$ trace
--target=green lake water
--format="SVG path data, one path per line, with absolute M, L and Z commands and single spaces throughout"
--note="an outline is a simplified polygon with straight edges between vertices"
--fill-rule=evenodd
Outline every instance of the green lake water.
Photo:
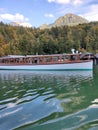
M 98 130 L 98 66 L 95 66 L 93 71 L 45 71 L 41 72 L 27 71 L 5 71 L 1 70 L 0 73 L 0 130 Z

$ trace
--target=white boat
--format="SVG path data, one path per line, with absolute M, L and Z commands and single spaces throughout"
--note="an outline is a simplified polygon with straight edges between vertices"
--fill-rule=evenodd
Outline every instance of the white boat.
M 0 57 L 0 70 L 26 70 L 41 71 L 52 70 L 50 71 L 65 70 L 92 70 L 93 68 L 93 61 L 91 60 L 80 60 L 80 58 L 79 54 L 56 54 L 52 55 L 29 55 L 25 56 L 19 55 L 9 55 L 4 57 Z

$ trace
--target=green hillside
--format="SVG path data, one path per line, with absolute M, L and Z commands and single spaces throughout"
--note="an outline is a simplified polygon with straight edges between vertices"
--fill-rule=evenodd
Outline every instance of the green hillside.
M 21 54 L 25 55 L 30 54 L 47 54 L 66 53 L 70 53 L 71 48 L 74 48 L 79 51 L 89 51 L 94 53 L 98 52 L 98 22 L 90 23 L 80 24 L 76 26 L 68 27 L 70 26 L 52 27 L 51 29 L 47 29 L 41 30 L 38 28 L 28 28 L 20 27 L 16 26 L 6 25 L 1 22 L 0 25 L 0 56 L 8 55 L 13 54 Z

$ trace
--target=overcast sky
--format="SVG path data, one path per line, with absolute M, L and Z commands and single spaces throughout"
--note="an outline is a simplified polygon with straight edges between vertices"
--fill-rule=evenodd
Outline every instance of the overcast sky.
M 85 18 L 89 21 L 98 21 L 98 0 L 0 0 L 0 21 L 2 21 L 5 23 L 16 22 L 20 22 L 24 23 L 24 25 L 32 26 L 34 27 L 38 27 L 43 24 L 49 24 L 53 23 L 56 19 L 67 14 L 68 13 L 72 13 L 81 16 Z

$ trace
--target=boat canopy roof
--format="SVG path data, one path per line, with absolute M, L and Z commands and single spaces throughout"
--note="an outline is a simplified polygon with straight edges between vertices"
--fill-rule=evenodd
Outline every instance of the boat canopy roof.
M 69 55 L 67 56 L 74 55 L 79 55 L 77 54 L 49 54 L 47 55 L 11 55 L 0 57 L 0 59 L 5 59 L 18 58 L 24 58 L 37 57 L 50 57 L 61 56 L 65 55 L 63 56 L 67 55 L 65 56 Z
M 17 58 L 24 58 L 26 56 L 20 55 L 10 55 L 6 56 L 0 57 L 0 59 L 4 59 Z

